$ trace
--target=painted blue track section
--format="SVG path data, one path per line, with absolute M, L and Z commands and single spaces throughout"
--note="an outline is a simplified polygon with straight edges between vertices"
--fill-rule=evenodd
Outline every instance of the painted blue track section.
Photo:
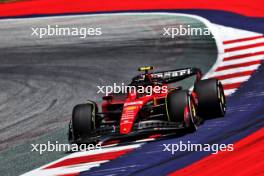
M 258 18 L 242 16 L 238 14 L 233 13 L 224 11 L 212 10 L 177 10 L 173 12 L 197 15 L 205 18 L 209 20 L 210 22 L 218 24 L 223 24 L 221 25 L 237 28 L 252 31 L 262 33 L 264 33 L 264 18 Z
M 228 108 L 226 116 L 223 118 L 215 119 L 207 121 L 202 125 L 199 128 L 195 133 L 189 134 L 179 137 L 148 143 L 128 154 L 110 162 L 103 164 L 97 168 L 93 168 L 89 171 L 82 172 L 81 176 L 116 175 L 140 175 L 144 176 L 149 175 L 164 175 L 184 167 L 209 155 L 209 152 L 175 152 L 173 156 L 170 152 L 164 152 L 163 144 L 176 144 L 180 141 L 186 144 L 189 140 L 191 143 L 226 144 L 233 143 L 241 139 L 264 126 L 264 64 L 262 64 L 258 70 L 253 75 L 248 82 L 243 83 L 238 91 L 227 99 L 228 103 Z M 198 10 L 178 10 L 173 12 L 192 14 L 198 15 L 209 19 L 211 22 L 237 28 L 264 33 L 264 18 L 250 18 L 230 13 L 220 11 Z
M 169 152 L 164 152 L 163 144 L 175 144 L 180 142 L 187 143 L 188 140 L 192 143 L 225 144 L 233 143 L 264 126 L 264 88 L 264 82 L 262 80 L 264 76 L 264 65 L 262 65 L 249 81 L 242 85 L 236 94 L 228 98 L 228 110 L 225 118 L 214 119 L 207 121 L 199 127 L 198 131 L 194 133 L 185 135 L 181 137 L 153 142 L 143 145 L 143 147 L 132 152 L 120 158 L 105 164 L 100 167 L 81 173 L 81 175 L 92 176 L 105 175 L 109 174 L 124 175 L 164 175 L 176 170 L 184 167 L 210 154 L 209 152 L 177 152 L 173 155 Z

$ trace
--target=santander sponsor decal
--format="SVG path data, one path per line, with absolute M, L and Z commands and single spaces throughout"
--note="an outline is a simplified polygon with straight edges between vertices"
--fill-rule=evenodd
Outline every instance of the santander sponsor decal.
M 128 102 L 124 103 L 124 107 L 125 107 L 133 105 L 143 105 L 143 101 L 135 101 L 131 102 Z

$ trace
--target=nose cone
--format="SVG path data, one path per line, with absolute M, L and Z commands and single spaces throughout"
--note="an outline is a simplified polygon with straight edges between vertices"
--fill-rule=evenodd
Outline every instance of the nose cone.
M 127 134 L 131 132 L 133 127 L 134 121 L 136 117 L 139 107 L 135 106 L 127 106 L 129 107 L 125 107 L 123 110 L 122 116 L 120 122 L 120 133 L 123 134 Z
M 123 134 L 127 134 L 131 132 L 133 124 L 133 122 L 127 120 L 120 123 L 120 133 Z

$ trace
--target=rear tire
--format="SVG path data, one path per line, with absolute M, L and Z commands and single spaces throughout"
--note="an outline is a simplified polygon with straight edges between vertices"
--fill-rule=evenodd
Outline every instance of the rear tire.
M 168 93 L 166 103 L 167 114 L 169 119 L 169 121 L 176 122 L 183 122 L 185 127 L 189 133 L 190 132 L 196 131 L 197 127 L 196 122 L 197 122 L 196 117 L 196 108 L 195 104 L 193 100 L 189 94 L 188 91 L 180 90 L 176 90 Z
M 75 140 L 86 137 L 88 135 L 97 127 L 96 120 L 97 106 L 94 102 L 90 102 L 86 104 L 81 104 L 77 105 L 73 108 L 72 119 L 72 129 L 74 140 Z
M 226 103 L 223 86 L 222 85 L 220 81 L 214 78 L 211 79 L 201 80 L 196 83 L 194 87 L 194 91 L 197 95 L 198 101 L 198 115 L 204 118 L 209 118 L 222 117 L 225 115 L 226 109 Z

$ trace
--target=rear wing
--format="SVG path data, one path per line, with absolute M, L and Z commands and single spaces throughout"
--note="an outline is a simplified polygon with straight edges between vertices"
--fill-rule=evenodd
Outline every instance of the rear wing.
M 200 80 L 202 76 L 202 73 L 200 69 L 196 68 L 186 68 L 182 69 L 172 70 L 160 72 L 154 72 L 150 74 L 153 78 L 161 78 L 164 82 L 165 83 L 171 83 L 183 80 L 184 79 L 191 76 L 196 75 L 196 80 Z

